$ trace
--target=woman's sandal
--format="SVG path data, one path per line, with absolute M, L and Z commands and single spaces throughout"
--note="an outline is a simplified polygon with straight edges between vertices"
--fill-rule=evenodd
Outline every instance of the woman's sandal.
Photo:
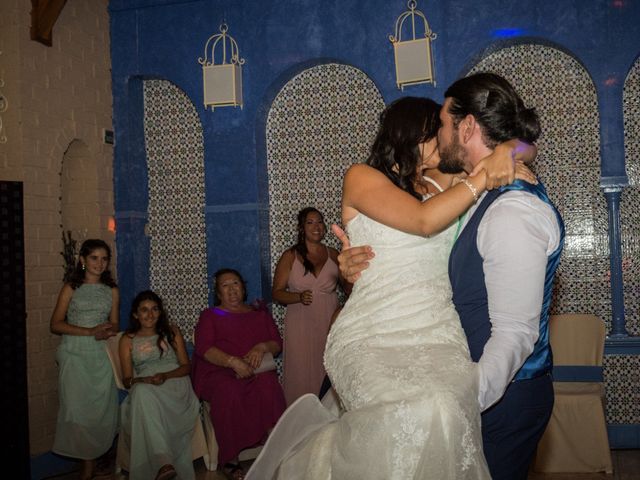
M 168 464 L 163 466 L 159 470 L 155 480 L 172 480 L 178 477 L 175 469 L 172 465 Z
M 223 467 L 223 471 L 229 480 L 243 480 L 245 477 L 245 472 L 239 464 L 227 463 Z

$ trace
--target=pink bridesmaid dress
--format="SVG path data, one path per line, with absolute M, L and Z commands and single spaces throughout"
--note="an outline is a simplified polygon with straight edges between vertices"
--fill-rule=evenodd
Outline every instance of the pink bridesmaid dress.
M 311 272 L 304 274 L 304 267 L 297 254 L 288 277 L 287 289 L 292 292 L 301 292 L 310 289 L 313 293 L 313 301 L 309 306 L 298 303 L 288 305 L 285 316 L 284 347 L 284 387 L 285 397 L 288 405 L 304 394 L 309 393 L 318 394 L 325 375 L 323 360 L 325 345 L 331 318 L 338 305 L 336 289 L 339 273 L 338 267 L 329 255 L 317 277 Z

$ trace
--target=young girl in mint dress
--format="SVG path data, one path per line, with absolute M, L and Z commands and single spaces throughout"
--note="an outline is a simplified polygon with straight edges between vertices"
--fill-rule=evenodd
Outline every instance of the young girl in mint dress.
M 84 480 L 93 478 L 96 460 L 111 448 L 118 427 L 118 398 L 111 365 L 107 355 L 105 339 L 117 333 L 119 300 L 118 290 L 108 268 L 111 255 L 110 249 L 104 241 L 90 238 L 82 244 L 79 254 L 79 260 L 69 282 L 62 287 L 50 323 L 50 332 L 63 336 L 56 355 L 59 372 L 58 392 L 60 401 L 53 452 L 81 460 L 80 478 Z
M 176 478 L 183 480 L 195 480 L 195 475 L 192 460 L 191 443 L 199 411 L 199 402 L 193 391 L 189 375 L 190 365 L 183 338 L 178 328 L 169 323 L 160 298 L 153 291 L 145 291 L 138 294 L 133 302 L 130 315 L 130 326 L 120 339 L 119 352 L 123 376 L 123 384 L 131 391 L 122 406 L 122 433 L 131 450 L 129 480 L 166 480 Z

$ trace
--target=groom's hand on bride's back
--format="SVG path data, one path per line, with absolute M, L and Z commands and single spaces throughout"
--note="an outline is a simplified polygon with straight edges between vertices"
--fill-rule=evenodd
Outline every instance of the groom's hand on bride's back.
M 343 278 L 353 284 L 360 276 L 362 271 L 369 267 L 369 260 L 373 258 L 374 254 L 370 246 L 365 246 L 351 247 L 349 239 L 344 231 L 336 224 L 332 224 L 332 231 L 342 243 L 342 247 L 341 252 L 338 257 L 339 270 Z

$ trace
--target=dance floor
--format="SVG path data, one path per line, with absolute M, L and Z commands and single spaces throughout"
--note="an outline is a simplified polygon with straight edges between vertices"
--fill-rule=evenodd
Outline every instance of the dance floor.
M 531 473 L 527 480 L 636 480 L 640 480 L 640 449 L 636 450 L 612 450 L 612 456 L 614 471 L 613 475 L 607 475 L 603 473 L 587 474 L 568 473 L 558 474 L 547 474 Z M 197 460 L 195 464 L 197 480 L 226 480 L 227 477 L 221 472 L 217 471 L 211 472 L 207 471 L 202 460 Z M 77 473 L 74 472 L 59 476 L 47 477 L 48 479 L 65 480 L 73 480 L 77 479 Z M 125 473 L 112 475 L 112 480 L 125 480 L 129 477 Z M 245 467 L 249 466 L 251 462 L 242 462 Z M 107 480 L 104 476 L 101 479 Z

